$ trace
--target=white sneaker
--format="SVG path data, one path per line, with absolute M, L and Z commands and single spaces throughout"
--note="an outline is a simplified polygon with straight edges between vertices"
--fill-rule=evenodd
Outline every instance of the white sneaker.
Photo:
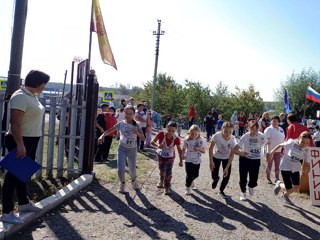
M 120 193 L 124 193 L 125 191 L 125 183 L 121 183 L 118 189 L 119 194 Z
M 278 195 L 281 189 L 280 183 L 282 182 L 279 180 L 277 180 L 273 191 L 275 195 Z
M 40 206 L 36 206 L 34 203 L 30 201 L 28 204 L 20 205 L 19 206 L 19 212 L 38 212 L 44 209 Z
M 186 187 L 185 195 L 190 195 L 191 193 L 191 187 Z
M 241 192 L 240 195 L 240 201 L 246 201 L 247 199 L 246 193 Z
M 138 181 L 132 181 L 131 183 L 134 190 L 140 190 L 140 187 L 138 183 L 136 182 Z
M 2 214 L 1 221 L 4 222 L 12 224 L 22 224 L 24 223 L 23 219 L 22 219 L 13 212 L 12 211 L 8 214 Z
M 250 187 L 247 186 L 247 191 L 251 197 L 252 196 L 254 195 L 254 189 Z

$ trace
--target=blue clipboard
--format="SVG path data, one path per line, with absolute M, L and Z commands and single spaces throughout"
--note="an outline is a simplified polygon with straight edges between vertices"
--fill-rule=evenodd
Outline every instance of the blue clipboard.
M 0 166 L 2 167 L 12 174 L 20 180 L 24 182 L 26 182 L 30 180 L 32 175 L 41 168 L 41 165 L 36 162 L 31 158 L 27 156 L 23 158 L 17 158 L 16 155 L 16 149 L 7 154 L 0 162 Z

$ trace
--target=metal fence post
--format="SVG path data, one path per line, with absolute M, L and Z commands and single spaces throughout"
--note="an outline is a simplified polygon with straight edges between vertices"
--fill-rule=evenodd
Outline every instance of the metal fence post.
M 86 124 L 84 144 L 85 148 L 84 149 L 82 174 L 87 174 L 91 173 L 93 169 L 93 165 L 95 150 L 95 125 L 96 119 L 97 105 L 99 85 L 97 82 L 95 75 L 89 74 L 87 82 L 87 89 L 86 100 Z

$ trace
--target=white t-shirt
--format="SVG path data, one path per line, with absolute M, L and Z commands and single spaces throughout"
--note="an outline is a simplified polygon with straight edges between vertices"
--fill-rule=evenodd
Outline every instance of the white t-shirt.
M 310 161 L 310 152 L 308 147 L 302 148 L 298 145 L 298 141 L 296 140 L 290 139 L 285 143 L 284 150 L 285 148 L 285 153 L 280 163 L 280 170 L 285 171 L 297 172 L 301 170 L 301 165 L 300 161 L 304 160 L 309 163 Z
M 140 111 L 136 110 L 135 116 L 139 116 L 142 117 L 145 121 L 147 118 L 147 116 L 144 111 L 138 112 Z M 141 128 L 144 127 L 145 129 L 146 125 L 146 122 L 141 122 L 137 120 L 137 122 L 139 122 Z
M 137 134 L 133 133 L 134 128 L 135 129 L 142 134 L 142 132 L 141 128 L 138 123 L 136 126 L 127 123 L 124 121 L 122 121 L 114 125 L 114 128 L 120 131 L 120 138 L 119 145 L 122 146 L 129 148 L 132 148 L 137 147 Z
M 248 131 L 247 133 L 243 135 L 240 139 L 238 144 L 244 153 L 245 152 L 249 154 L 246 157 L 250 159 L 260 159 L 263 157 L 264 153 L 264 146 L 266 142 L 266 139 L 264 134 L 260 132 L 258 132 L 256 136 L 252 137 Z
M 271 125 L 265 129 L 264 134 L 265 135 L 267 140 L 269 139 L 270 144 L 269 151 L 271 151 L 275 147 L 280 144 L 284 142 L 285 136 L 283 129 L 281 127 L 275 128 Z M 275 152 L 281 152 L 281 148 L 280 148 Z
M 201 147 L 205 148 L 207 146 L 207 142 L 205 141 L 203 137 L 199 137 L 199 138 L 191 140 L 189 140 L 185 139 L 183 142 L 183 148 L 186 149 L 185 156 L 185 162 L 191 162 L 194 164 L 199 164 L 202 162 L 201 159 L 202 153 L 199 151 L 194 151 L 194 148 L 197 147 Z
M 124 112 L 120 112 L 118 113 L 117 122 L 121 122 L 121 121 L 125 120 L 125 112 L 123 111 Z
M 32 93 L 25 88 L 22 88 L 13 93 L 10 99 L 9 104 L 9 109 L 15 109 L 20 110 L 24 112 L 21 128 L 21 132 L 22 136 L 27 137 L 38 137 L 42 136 L 42 126 L 43 116 L 45 112 L 45 108 L 43 106 L 39 101 L 36 95 Z M 9 132 L 12 133 L 10 125 Z
M 233 134 L 228 140 L 226 140 L 224 139 L 220 130 L 218 133 L 214 134 L 212 138 L 211 139 L 215 144 L 213 150 L 213 157 L 220 159 L 229 159 L 230 154 L 231 150 L 232 149 L 236 146 L 237 142 Z

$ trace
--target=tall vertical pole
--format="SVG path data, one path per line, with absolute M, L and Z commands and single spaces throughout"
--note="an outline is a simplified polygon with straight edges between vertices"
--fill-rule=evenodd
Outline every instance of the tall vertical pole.
M 158 28 L 157 32 L 155 31 L 153 31 L 153 35 L 156 35 L 156 46 L 155 63 L 154 72 L 153 81 L 152 96 L 151 105 L 151 109 L 155 110 L 154 109 L 155 95 L 155 91 L 157 75 L 158 60 L 159 52 L 160 37 L 162 34 L 163 36 L 165 32 L 163 31 L 161 31 L 161 20 L 158 19 Z
M 28 0 L 16 0 L 15 8 L 14 21 L 12 37 L 11 42 L 11 50 L 10 63 L 8 75 L 8 83 L 6 92 L 6 96 L 10 96 L 14 92 L 20 87 L 21 73 L 22 57 L 23 53 L 24 37 L 27 13 Z

